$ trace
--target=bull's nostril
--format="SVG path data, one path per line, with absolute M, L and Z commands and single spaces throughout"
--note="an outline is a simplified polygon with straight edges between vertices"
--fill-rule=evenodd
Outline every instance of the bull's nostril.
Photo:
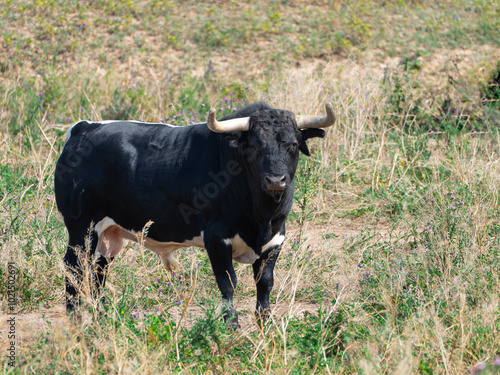
M 265 187 L 266 185 L 266 190 L 276 191 L 285 189 L 287 184 L 287 176 L 285 175 L 276 175 L 278 176 L 266 175 L 264 179 Z

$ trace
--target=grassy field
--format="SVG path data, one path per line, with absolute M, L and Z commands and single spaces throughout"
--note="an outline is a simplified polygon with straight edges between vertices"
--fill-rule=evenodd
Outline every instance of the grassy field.
M 236 1 L 92 0 L 0 0 L 0 372 L 8 374 L 153 374 L 164 373 L 197 374 L 245 373 L 260 374 L 429 374 L 498 373 L 500 366 L 500 2 L 490 0 L 326 1 L 322 0 Z M 183 125 L 205 121 L 210 105 L 218 108 L 219 116 L 259 100 L 301 114 L 322 114 L 325 102 L 332 102 L 338 118 L 323 140 L 311 141 L 312 158 L 300 158 L 294 205 L 282 254 L 277 264 L 272 321 L 260 328 L 253 321 L 255 293 L 251 267 L 236 265 L 239 283 L 234 297 L 243 328 L 232 332 L 220 320 L 219 293 L 205 252 L 192 248 L 177 251 L 177 259 L 183 266 L 174 275 L 164 271 L 157 256 L 137 245 L 128 245 L 112 265 L 107 283 L 105 314 L 98 316 L 86 299 L 84 325 L 73 325 L 64 315 L 64 253 L 68 234 L 57 216 L 53 192 L 53 173 L 68 128 L 79 119 L 134 119 Z M 16 320 L 14 345 L 9 338 L 9 281 L 14 279 Z M 15 366 L 10 366 L 9 349 L 15 345 Z

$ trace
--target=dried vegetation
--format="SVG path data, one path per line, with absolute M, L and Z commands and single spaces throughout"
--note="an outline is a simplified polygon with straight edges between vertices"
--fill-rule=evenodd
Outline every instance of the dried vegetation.
M 499 195 L 500 111 L 500 5 L 495 1 L 473 0 L 441 1 L 275 1 L 269 2 L 126 0 L 88 1 L 39 0 L 21 1 L 2 0 L 0 15 L 0 310 L 8 312 L 8 262 L 15 264 L 17 327 L 16 367 L 8 366 L 7 314 L 0 316 L 0 367 L 4 373 L 143 373 L 322 373 L 439 373 L 494 372 L 499 361 L 500 227 Z M 84 325 L 72 325 L 63 313 L 63 255 L 67 237 L 53 200 L 53 170 L 67 130 L 78 119 L 133 119 L 182 125 L 205 121 L 209 106 L 217 106 L 220 116 L 259 99 L 303 115 L 321 113 L 324 101 L 332 103 L 339 118 L 324 140 L 312 142 L 313 158 L 301 159 L 297 176 L 296 202 L 288 225 L 289 233 L 277 265 L 273 320 L 261 329 L 253 321 L 254 289 L 250 267 L 238 265 L 237 309 L 242 317 L 242 330 L 230 331 L 220 322 L 219 297 L 206 255 L 193 247 L 177 252 L 182 268 L 173 275 L 165 272 L 156 256 L 138 246 L 128 246 L 111 267 L 104 316 L 98 316 L 89 300 L 85 304 Z

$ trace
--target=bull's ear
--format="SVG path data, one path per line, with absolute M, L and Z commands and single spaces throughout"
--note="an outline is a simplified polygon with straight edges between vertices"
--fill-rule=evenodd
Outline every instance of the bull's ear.
M 241 143 L 242 143 L 242 132 L 238 131 L 230 131 L 232 132 L 222 133 L 220 134 L 222 138 L 227 140 L 232 148 L 239 148 Z
M 241 133 L 243 132 L 237 131 L 230 131 L 232 132 L 222 133 L 220 134 L 222 138 L 227 139 L 231 141 L 236 141 L 240 139 L 241 137 Z
M 307 156 L 310 156 L 310 152 L 307 146 L 306 140 L 308 139 L 317 137 L 324 138 L 325 134 L 325 130 L 316 128 L 312 128 L 310 129 L 301 130 L 301 132 L 302 138 L 299 144 L 299 150 L 304 154 Z

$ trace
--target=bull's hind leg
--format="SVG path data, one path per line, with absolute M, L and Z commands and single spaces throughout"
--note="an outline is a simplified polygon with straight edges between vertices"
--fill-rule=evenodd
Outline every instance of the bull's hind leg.
M 67 313 L 73 313 L 77 308 L 80 305 L 79 290 L 81 287 L 81 282 L 82 278 L 81 271 L 79 265 L 77 252 L 79 251 L 76 244 L 70 240 L 68 244 L 67 250 L 65 255 L 64 260 L 66 267 L 65 283 L 66 297 L 66 307 Z
M 273 287 L 274 281 L 274 267 L 282 247 L 276 247 L 265 252 L 253 263 L 254 279 L 256 283 L 257 294 L 256 313 L 257 321 L 264 322 L 269 318 L 270 314 L 270 302 L 269 304 L 270 293 Z
M 98 236 L 97 247 L 92 253 L 97 252 L 99 256 L 92 270 L 95 274 L 92 280 L 92 296 L 94 301 L 97 301 L 99 297 L 101 289 L 105 286 L 106 278 L 109 264 L 113 261 L 114 257 L 119 253 L 123 246 L 123 238 L 120 234 L 120 228 L 115 225 L 111 225 L 102 231 L 98 222 L 96 226 L 97 236 Z
M 114 257 L 109 258 L 109 262 L 107 257 L 101 255 L 97 261 L 95 265 L 95 277 L 93 277 L 93 298 L 96 302 L 99 297 L 101 289 L 104 288 L 109 264 L 113 261 Z
M 68 227 L 69 239 L 67 250 L 64 259 L 66 267 L 66 308 L 68 313 L 73 313 L 80 305 L 80 295 L 82 288 L 84 275 L 89 268 L 90 255 L 94 252 L 97 245 L 97 237 L 92 235 L 92 226 L 90 223 L 89 226 L 84 226 L 76 227 L 72 226 Z
M 104 287 L 108 265 L 108 258 L 101 255 L 94 263 L 93 261 L 98 241 L 98 236 L 93 230 L 93 226 L 91 223 L 87 228 L 78 230 L 74 229 L 68 229 L 69 235 L 69 241 L 66 254 L 64 258 L 67 272 L 66 277 L 66 306 L 68 314 L 74 312 L 80 305 L 80 294 L 84 288 L 84 277 L 88 278 L 88 290 L 93 301 L 97 303 L 100 293 L 100 288 Z

